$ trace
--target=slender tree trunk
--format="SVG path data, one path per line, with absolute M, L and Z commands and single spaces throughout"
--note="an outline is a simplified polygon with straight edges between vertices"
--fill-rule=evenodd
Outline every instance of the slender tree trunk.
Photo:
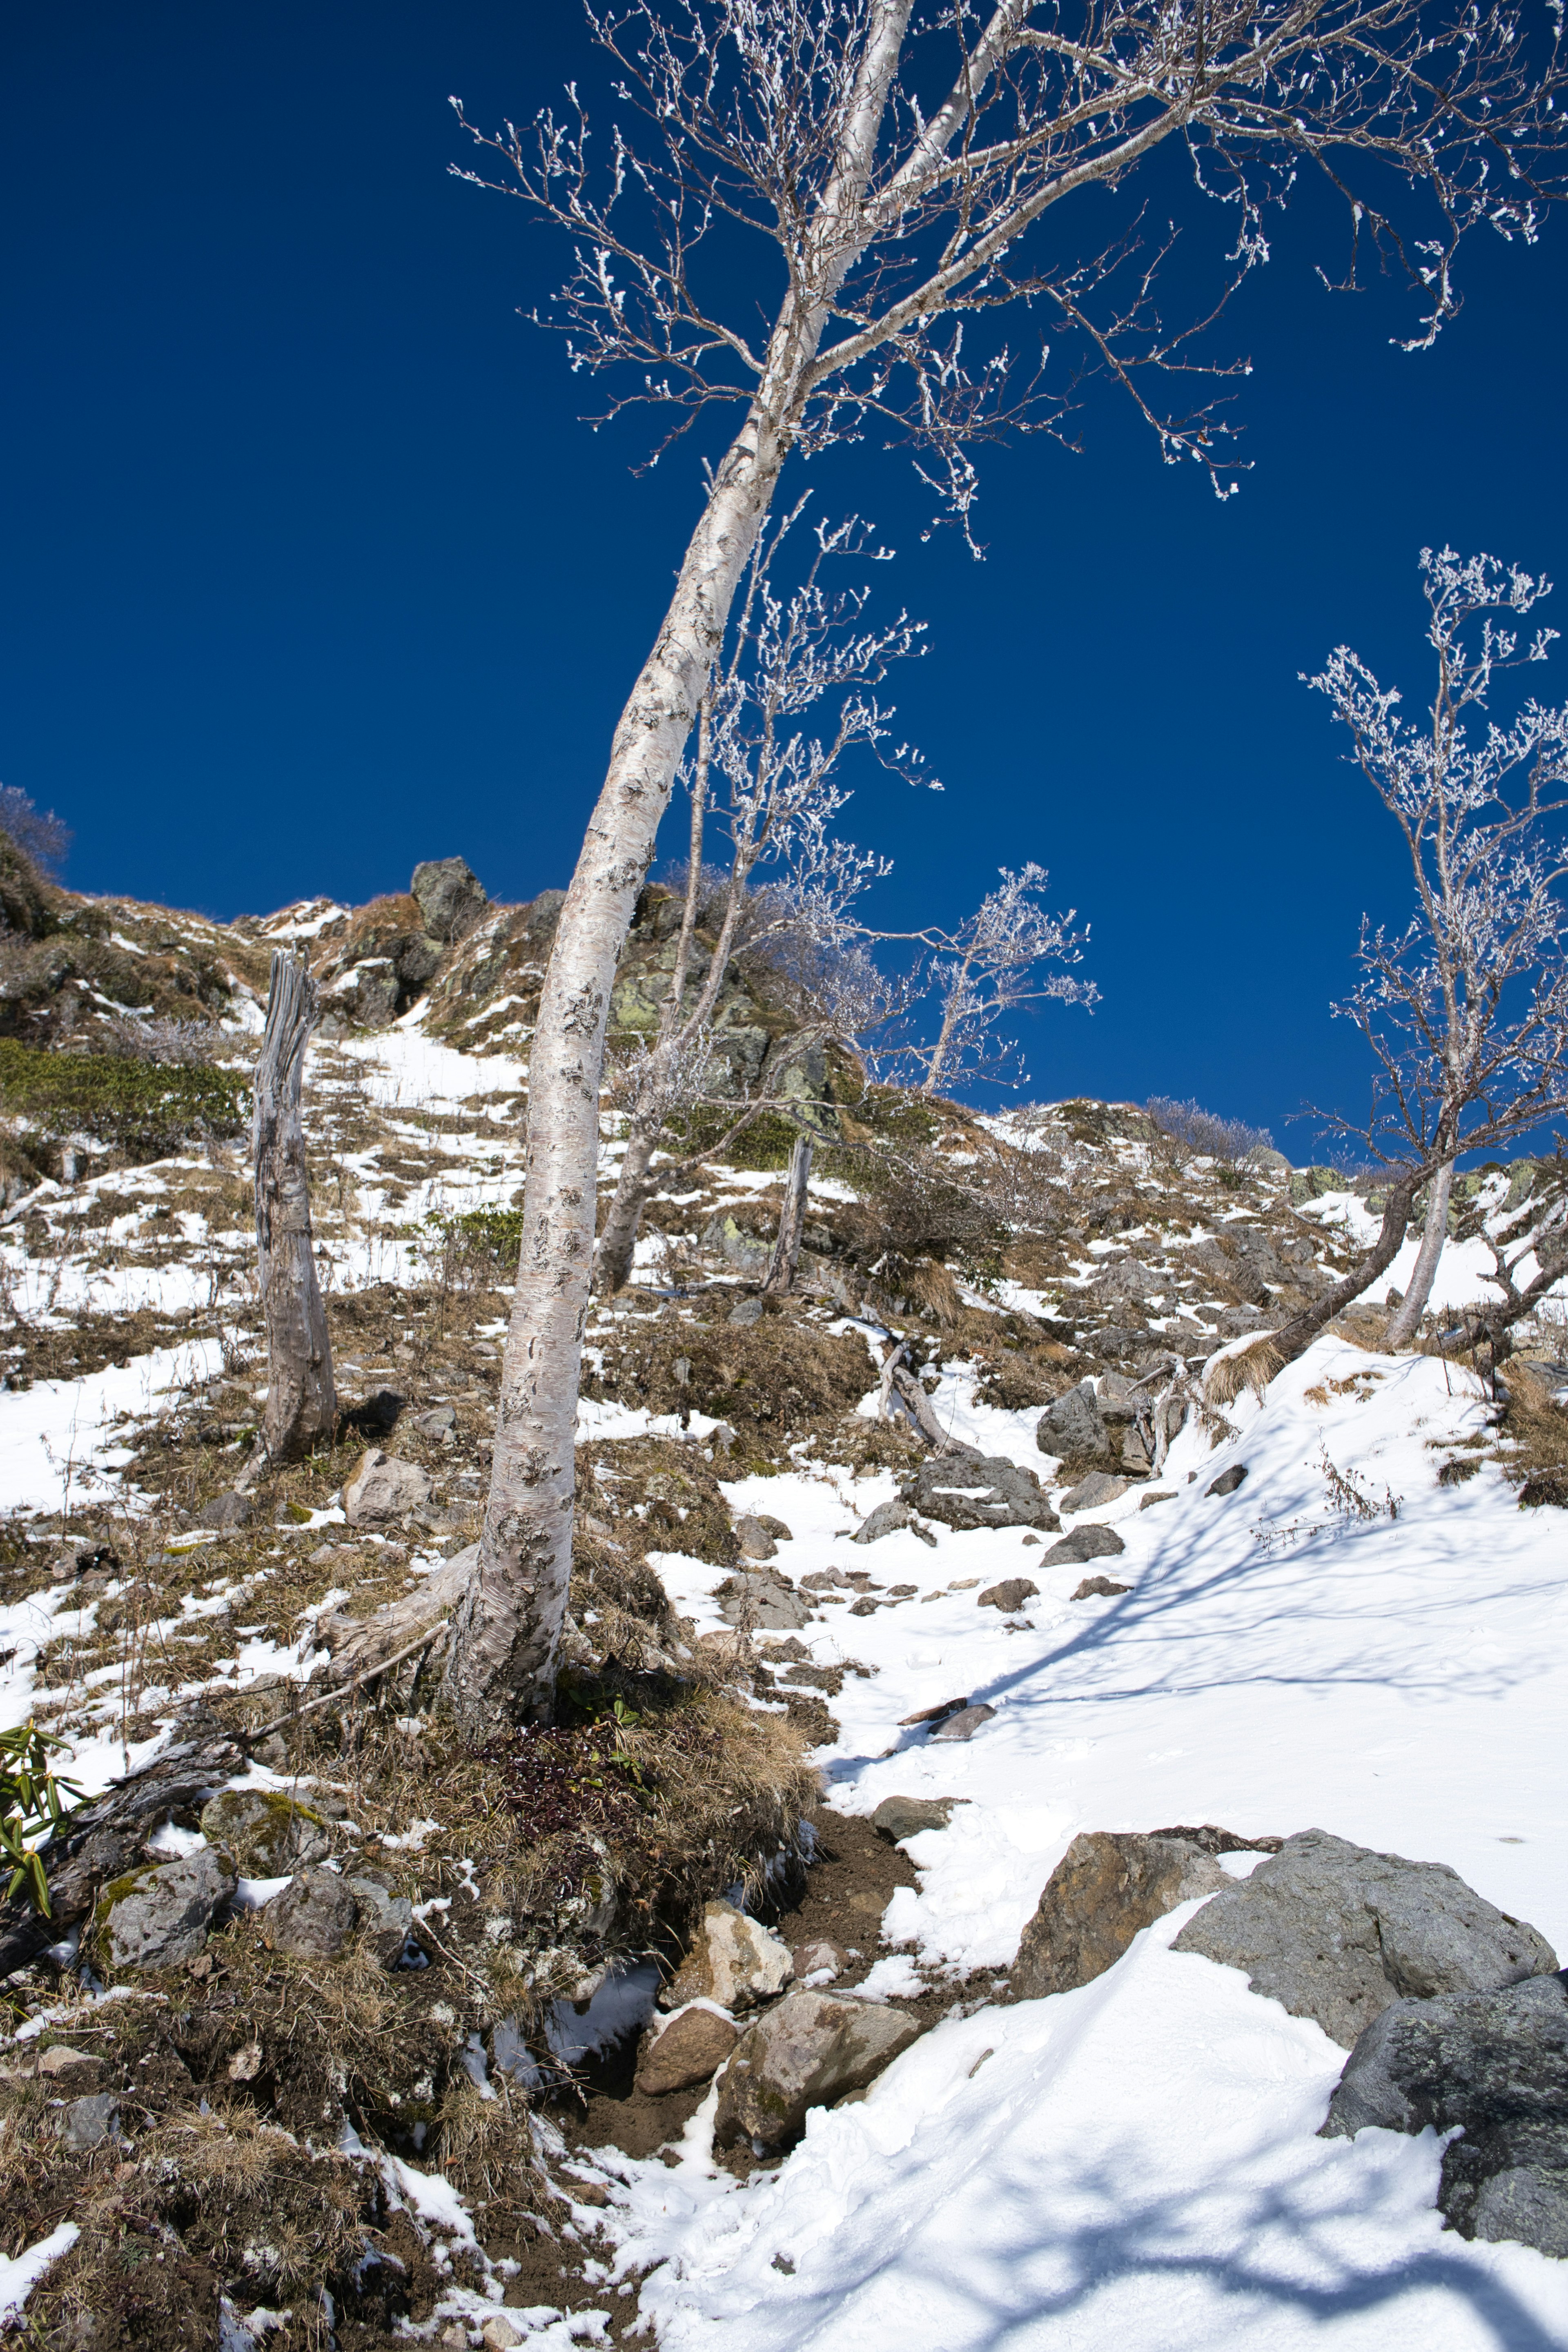
M 447 1703 L 464 1732 L 477 1738 L 504 1717 L 542 1719 L 550 1714 L 570 1576 L 576 1412 L 583 1329 L 593 1269 L 603 1045 L 613 977 L 694 714 L 785 451 L 778 428 L 759 400 L 725 459 L 689 549 L 668 614 L 616 730 L 607 775 L 558 923 L 531 1055 L 521 1247 L 499 1405 L 490 1486 L 479 1565 L 454 1626 L 445 1680 Z
M 657 1147 L 658 1127 L 632 1118 L 616 1189 L 598 1243 L 595 1281 L 601 1295 L 608 1296 L 623 1287 L 630 1278 L 642 1212 L 649 1193 L 648 1171 Z
M 560 916 L 531 1053 L 522 1237 L 479 1564 L 453 1629 L 445 1685 L 447 1703 L 466 1735 L 480 1738 L 500 1716 L 539 1719 L 550 1714 L 569 1584 L 574 1510 L 575 1419 L 583 1332 L 593 1270 L 603 1050 L 609 998 L 616 968 L 693 719 L 722 643 L 731 603 L 786 457 L 832 303 L 868 229 L 860 210 L 913 0 L 879 0 L 862 57 L 855 97 L 807 245 L 772 333 L 758 390 L 740 432 L 716 469 L 660 632 L 616 729 L 607 774 Z
M 253 1144 L 259 1284 L 268 1335 L 268 1388 L 263 1431 L 265 1454 L 275 1462 L 297 1458 L 334 1427 L 336 1406 L 330 1339 L 314 1264 L 300 1101 L 304 1054 L 319 1010 L 316 991 L 304 961 L 274 951 L 265 1033 L 254 1076 Z
M 793 1144 L 774 1250 L 763 1286 L 764 1294 L 786 1294 L 794 1288 L 804 1228 L 814 1147 L 811 1138 L 801 1133 Z
M 1436 1170 L 1417 1169 L 1402 1175 L 1393 1185 L 1386 1202 L 1382 1227 L 1373 1247 L 1346 1277 L 1272 1335 L 1271 1345 L 1281 1364 L 1295 1360 L 1334 1318 L 1355 1300 L 1384 1272 L 1405 1240 L 1413 1199 L 1423 1180 L 1435 1176 Z
M 1387 1328 L 1386 1343 L 1391 1350 L 1409 1346 L 1418 1329 L 1428 1301 L 1447 1233 L 1447 1221 L 1455 1163 L 1449 1160 L 1438 1171 L 1431 1181 L 1422 1242 L 1405 1296 Z

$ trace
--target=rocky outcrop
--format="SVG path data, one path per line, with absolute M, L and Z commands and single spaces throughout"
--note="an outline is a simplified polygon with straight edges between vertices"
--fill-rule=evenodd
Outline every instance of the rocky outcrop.
M 419 908 L 427 936 L 447 945 L 457 941 L 479 920 L 490 904 L 488 894 L 464 859 L 457 856 L 420 863 L 414 868 L 409 890 Z
M 810 2108 L 829 2105 L 868 2085 L 921 2032 L 917 2020 L 887 2007 L 834 1993 L 801 1990 L 778 2002 L 742 2036 L 731 2057 L 721 2084 L 715 2126 L 715 2145 L 724 2147 L 747 2139 L 761 2149 L 785 2146 L 801 2135 Z
M 1087 1984 L 1109 1969 L 1129 1947 L 1137 1933 L 1182 1903 L 1231 1885 L 1218 1864 L 1194 1843 L 1155 1835 L 1100 1832 L 1076 1836 L 1043 1890 L 1037 1911 L 1025 1931 L 1009 1979 L 1018 1998 L 1040 1998 Z
M 1468 2239 L 1518 2240 L 1558 2259 L 1568 2257 L 1568 1989 L 1562 1975 L 1550 1973 L 1503 1990 L 1391 2001 L 1359 2037 L 1331 2099 L 1322 2135 L 1346 2137 L 1369 2126 L 1406 2133 L 1463 2131 L 1445 2150 L 1437 2201 L 1449 2224 Z
M 1534 1928 L 1504 1915 L 1479 1895 L 1450 1868 L 1364 1849 L 1314 1829 L 1291 1837 L 1246 1881 L 1230 1886 L 1184 1927 L 1173 1948 L 1194 1952 L 1246 1971 L 1254 1990 L 1278 2000 L 1291 2014 L 1313 2018 L 1332 2039 L 1350 2048 L 1381 2012 L 1401 1996 L 1426 2000 L 1447 1993 L 1495 1990 L 1556 1969 L 1556 1956 Z
M 1041 1452 L 1083 1466 L 1110 1466 L 1118 1458 L 1121 1448 L 1120 1433 L 1114 1438 L 1099 1407 L 1093 1384 L 1086 1381 L 1068 1391 L 1047 1408 L 1037 1425 L 1036 1443 Z
M 905 1504 L 927 1517 L 959 1531 L 991 1527 L 1024 1527 L 1056 1531 L 1060 1524 L 1035 1474 L 1004 1458 L 956 1455 L 938 1455 L 923 1463 L 902 1490 Z

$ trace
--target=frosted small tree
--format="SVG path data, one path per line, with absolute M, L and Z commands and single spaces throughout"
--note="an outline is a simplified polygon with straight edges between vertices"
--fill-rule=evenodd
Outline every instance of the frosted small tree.
M 906 1044 L 896 1059 L 918 1072 L 921 1090 L 930 1095 L 964 1080 L 997 1080 L 1024 1076 L 1015 1044 L 997 1035 L 997 1024 L 1026 1004 L 1054 1001 L 1092 1008 L 1100 993 L 1094 983 L 1040 969 L 1044 964 L 1077 964 L 1089 933 L 1073 931 L 1074 910 L 1057 918 L 1037 902 L 1048 878 L 1045 868 L 1031 861 L 1017 872 L 1003 867 L 1001 885 L 952 933 L 932 929 L 915 935 L 931 959 L 929 988 L 937 1006 L 937 1034 L 927 1044 Z
M 1473 226 L 1531 239 L 1543 199 L 1561 184 L 1568 77 L 1545 35 L 1500 0 L 1465 0 L 1446 17 L 1426 0 L 1114 0 L 1091 8 L 1055 0 L 958 0 L 919 16 L 907 0 L 636 0 L 618 13 L 589 11 L 622 108 L 601 172 L 583 110 L 477 136 L 503 189 L 569 239 L 574 260 L 555 313 L 577 369 L 611 379 L 610 411 L 650 404 L 674 436 L 700 421 L 723 434 L 668 605 L 616 730 L 602 792 L 562 911 L 532 1041 L 521 1244 L 479 1563 L 454 1633 L 446 1688 L 458 1722 L 480 1737 L 497 1715 L 549 1712 L 570 1570 L 576 1388 L 592 1266 L 604 1038 L 616 964 L 737 593 L 787 462 L 886 429 L 909 443 L 942 509 L 969 530 L 981 444 L 1014 427 L 1067 434 L 1068 406 L 1033 334 L 1037 321 L 1132 398 L 1169 462 L 1194 462 L 1227 494 L 1226 425 L 1215 408 L 1171 405 L 1163 387 L 1191 387 L 1201 330 L 1268 249 L 1266 217 L 1309 171 L 1346 200 L 1350 282 L 1364 248 L 1409 279 L 1420 309 L 1408 342 L 1427 345 L 1456 310 L 1455 257 Z M 1136 216 L 1101 226 L 1143 162 L 1168 145 L 1184 154 L 1226 235 L 1213 295 L 1167 320 L 1155 292 L 1166 236 L 1143 246 Z M 1005 341 L 1005 315 L 1028 310 L 1032 342 L 1021 361 Z
M 1568 959 L 1564 952 L 1563 787 L 1568 783 L 1568 711 L 1528 698 L 1507 724 L 1489 714 L 1489 698 L 1500 674 L 1545 660 L 1555 632 L 1537 628 L 1526 643 L 1499 615 L 1524 618 L 1550 591 L 1550 583 L 1484 555 L 1463 560 L 1447 548 L 1419 558 L 1436 672 L 1432 703 L 1423 721 L 1404 719 L 1397 688 L 1384 688 L 1361 657 L 1342 646 L 1310 686 L 1326 694 L 1353 739 L 1353 757 L 1400 831 L 1410 870 L 1416 909 L 1398 934 L 1363 921 L 1358 955 L 1363 977 L 1339 1013 L 1354 1022 L 1375 1059 L 1373 1107 L 1367 1123 L 1334 1122 L 1395 1173 L 1394 1192 L 1427 1188 L 1426 1224 L 1415 1270 L 1388 1334 L 1391 1346 L 1407 1345 L 1420 1326 L 1446 1237 L 1454 1165 L 1464 1152 L 1505 1146 L 1558 1115 L 1568 1101 Z

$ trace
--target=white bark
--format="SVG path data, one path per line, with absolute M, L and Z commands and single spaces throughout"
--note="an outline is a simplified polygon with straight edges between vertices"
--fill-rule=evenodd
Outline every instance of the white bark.
M 314 1264 L 300 1101 L 304 1051 L 319 1012 L 315 988 L 304 961 L 275 950 L 263 1042 L 253 1079 L 253 1143 L 259 1285 L 268 1336 L 268 1387 L 262 1437 L 266 1455 L 276 1462 L 296 1458 L 333 1430 L 336 1404 L 329 1334 Z
M 1426 1223 L 1417 1258 L 1405 1298 L 1388 1325 L 1385 1342 L 1391 1350 L 1410 1346 L 1424 1316 L 1447 1236 L 1448 1213 L 1455 1164 L 1450 1160 L 1436 1172 L 1429 1187 Z
M 574 1494 L 574 1437 L 583 1329 L 592 1278 L 604 1037 L 614 973 L 693 719 L 724 635 L 730 608 L 791 444 L 833 298 L 854 257 L 853 236 L 912 0 L 882 0 L 864 55 L 858 98 L 819 215 L 816 249 L 791 288 L 773 334 L 761 383 L 741 431 L 719 466 L 659 634 L 616 730 L 607 774 L 559 920 L 531 1049 L 521 1246 L 501 1384 L 489 1493 L 478 1568 L 453 1630 L 445 1685 L 448 1706 L 466 1733 L 479 1737 L 500 1715 L 537 1718 L 549 1715 L 569 1586 Z

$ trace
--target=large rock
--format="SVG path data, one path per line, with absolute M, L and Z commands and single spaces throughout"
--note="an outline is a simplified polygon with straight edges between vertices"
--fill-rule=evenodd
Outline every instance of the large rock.
M 212 1848 L 206 1848 L 178 1861 L 143 1871 L 109 1886 L 100 1903 L 99 1918 L 110 1968 L 141 1973 L 177 1967 L 196 1956 L 205 1946 L 214 1912 L 234 1893 L 235 1880 Z
M 1084 1381 L 1048 1405 L 1037 1424 L 1036 1444 L 1043 1453 L 1086 1465 L 1109 1465 L 1117 1458 L 1119 1447 L 1100 1411 L 1092 1384 Z
M 1110 1528 L 1099 1523 L 1089 1523 L 1076 1528 L 1043 1554 L 1041 1567 L 1058 1567 L 1084 1564 L 1094 1559 L 1118 1556 L 1126 1549 L 1123 1538 Z
M 1059 1498 L 1058 1508 L 1062 1514 L 1071 1515 L 1104 1507 L 1119 1499 L 1129 1491 L 1129 1481 L 1124 1477 L 1101 1471 L 1093 1471 Z
M 715 2128 L 715 2143 L 722 2147 L 745 2139 L 766 2148 L 798 2138 L 810 2108 L 827 2105 L 869 2084 L 921 2032 L 917 2021 L 887 2006 L 860 2001 L 842 1994 L 802 1990 L 789 1995 L 752 2025 L 737 2044 L 721 2084 Z
M 778 1993 L 793 1974 L 793 1962 L 787 1947 L 770 1930 L 724 1901 L 710 1901 L 691 1948 L 672 1983 L 660 1994 L 660 2005 L 669 2010 L 697 2000 L 707 2000 L 730 2011 L 742 2011 Z
M 382 1878 L 367 1874 L 353 1874 L 346 1882 L 355 1900 L 360 1924 L 374 1952 L 384 1967 L 393 1969 L 403 1955 L 414 1926 L 412 1899 L 405 1895 L 395 1895 Z
M 1505 1990 L 1391 2001 L 1360 2036 L 1331 2099 L 1322 2135 L 1347 2137 L 1368 2125 L 1414 2134 L 1430 2126 L 1440 2133 L 1464 2127 L 1445 2151 L 1437 2202 L 1450 2224 L 1466 2238 L 1516 2239 L 1558 2258 L 1568 2257 L 1568 1990 L 1561 1975 L 1542 1975 Z
M 366 1453 L 343 1491 L 343 1507 L 350 1525 L 376 1525 L 401 1519 L 405 1515 L 425 1506 L 432 1490 L 430 1477 L 419 1465 L 389 1455 L 374 1447 Z
M 928 1517 L 958 1530 L 1017 1526 L 1056 1530 L 1060 1525 L 1035 1474 L 1002 1458 L 954 1456 L 936 1456 L 923 1463 L 903 1490 L 904 1501 Z
M 1047 1882 L 1036 1912 L 1025 1930 L 1009 1979 L 1018 1998 L 1040 1998 L 1088 1983 L 1109 1969 L 1129 1947 L 1136 1934 L 1183 1902 L 1219 1891 L 1232 1884 L 1217 1863 L 1193 1843 L 1153 1835 L 1101 1832 L 1077 1835 Z
M 995 1607 L 999 1612 L 1009 1612 L 1018 1610 L 1031 1598 L 1037 1596 L 1039 1589 L 1032 1580 L 1022 1577 L 1005 1580 L 978 1594 L 977 1605 Z
M 955 1799 L 925 1800 L 894 1794 L 881 1801 L 869 1817 L 873 1831 L 892 1843 L 928 1831 L 947 1828 Z
M 742 2030 L 717 2009 L 699 2001 L 681 2010 L 662 2025 L 652 2028 L 639 2058 L 634 2086 L 643 2095 L 662 2096 L 708 2082 L 732 2052 Z
M 747 1633 L 757 1631 L 794 1632 L 810 1622 L 811 1609 L 782 1574 L 763 1570 L 743 1569 L 719 1587 L 716 1594 L 720 1613 L 727 1624 Z
M 419 906 L 428 935 L 446 943 L 455 940 L 473 927 L 489 903 L 487 893 L 463 858 L 456 856 L 422 863 L 415 867 L 409 891 Z
M 350 1886 L 332 1871 L 316 1866 L 290 1879 L 287 1886 L 263 1906 L 259 1916 L 264 1939 L 271 1949 L 303 1959 L 326 1960 L 336 1958 L 356 1928 L 359 1909 Z
M 1388 2005 L 1401 1996 L 1425 2000 L 1450 1992 L 1491 1991 L 1556 1969 L 1556 1956 L 1537 1931 L 1500 1913 L 1447 1867 L 1363 1849 L 1315 1829 L 1292 1836 L 1246 1881 L 1230 1886 L 1183 1929 L 1173 1947 L 1246 1970 L 1254 1990 L 1277 2000 L 1290 2013 L 1312 2018 L 1347 2049 Z
M 277 1877 L 321 1859 L 328 1851 L 329 1840 L 321 1814 L 278 1791 L 251 1789 L 223 1790 L 207 1803 L 200 1817 L 202 1830 L 210 1844 L 225 1852 L 241 1874 L 252 1877 Z

